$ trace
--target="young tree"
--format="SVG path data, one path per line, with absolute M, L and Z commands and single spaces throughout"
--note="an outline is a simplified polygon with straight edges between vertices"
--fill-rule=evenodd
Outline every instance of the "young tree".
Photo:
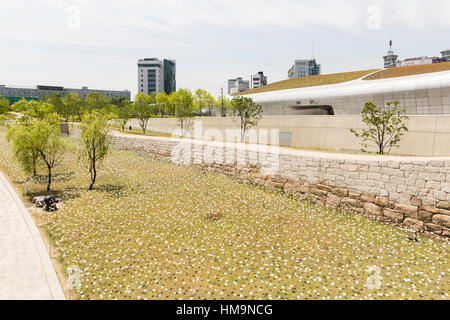
M 261 106 L 257 104 L 250 98 L 241 96 L 233 99 L 230 103 L 230 108 L 238 118 L 241 134 L 241 142 L 245 142 L 245 137 L 249 129 L 257 125 L 260 120 L 262 116 L 263 111 Z
M 46 166 L 48 171 L 48 178 L 47 191 L 51 191 L 52 175 L 52 170 L 59 162 L 64 154 L 65 148 L 61 134 L 60 128 L 58 124 L 53 123 L 43 120 L 40 120 L 33 122 L 31 131 L 36 143 L 36 149 L 38 150 L 40 157 Z
M 16 159 L 20 164 L 27 175 L 32 173 L 35 178 L 37 175 L 37 168 L 40 154 L 36 147 L 35 138 L 30 130 L 30 126 L 25 122 L 18 122 L 17 124 L 9 126 L 7 131 L 6 136 L 8 142 L 12 142 L 12 148 L 13 154 Z
M 169 111 L 169 96 L 164 92 L 163 92 L 156 95 L 156 103 L 158 107 L 158 111 L 161 117 L 164 117 L 164 114 L 167 114 Z
M 81 113 L 82 105 L 82 101 L 78 94 L 73 92 L 67 92 L 64 98 L 63 99 L 64 106 L 63 111 L 60 115 L 65 118 L 67 123 L 68 122 L 71 116 L 73 118 L 78 115 L 80 118 L 82 111 Z
M 81 127 L 82 131 L 81 138 L 82 154 L 84 155 L 84 159 L 87 161 L 90 174 L 91 182 L 88 190 L 93 190 L 97 177 L 97 167 L 105 158 L 109 152 L 110 142 L 109 129 L 108 125 L 109 117 L 102 113 L 94 110 L 93 112 L 85 115 L 82 120 Z
M 58 94 L 54 94 L 46 101 L 49 103 L 54 106 L 54 111 L 63 118 L 64 118 L 65 122 L 69 122 L 70 114 L 66 108 L 65 104 L 64 103 L 64 99 Z
M 125 127 L 132 116 L 132 106 L 130 102 L 128 100 L 124 99 L 116 103 L 113 108 L 113 112 L 117 118 L 117 122 L 120 127 L 125 131 Z
M 35 120 L 30 124 L 20 123 L 10 128 L 7 134 L 8 140 L 12 141 L 14 154 L 22 165 L 25 171 L 29 172 L 33 171 L 33 174 L 36 175 L 36 169 L 37 161 L 40 160 L 46 165 L 48 172 L 48 178 L 47 191 L 51 191 L 52 177 L 52 169 L 58 164 L 64 153 L 65 147 L 61 135 L 60 127 L 57 123 L 45 120 Z
M 141 128 L 144 134 L 146 133 L 147 126 L 149 119 L 155 116 L 157 112 L 156 107 L 156 94 L 149 95 L 139 92 L 136 96 L 134 101 L 133 112 L 138 119 Z
M 398 107 L 400 101 L 394 101 L 387 103 L 387 107 L 380 108 L 370 101 L 366 103 L 362 111 L 362 119 L 369 129 L 364 129 L 359 132 L 353 129 L 349 130 L 357 137 L 362 139 L 361 143 L 363 152 L 367 152 L 368 142 L 375 143 L 378 149 L 378 154 L 389 154 L 394 147 L 398 147 L 402 137 L 408 130 L 404 122 L 410 118 L 404 115 L 406 110 Z
M 215 101 L 215 104 L 216 108 L 220 109 L 222 118 L 223 117 L 226 117 L 229 109 L 230 109 L 230 100 L 225 97 L 221 96 Z
M 5 114 L 10 111 L 10 105 L 9 100 L 5 98 L 2 96 L 0 96 L 0 115 Z
M 83 111 L 87 111 L 90 112 L 94 110 L 105 110 L 105 111 L 109 109 L 110 101 L 105 95 L 98 93 L 89 93 L 86 99 L 85 100 L 85 110 Z
M 189 89 L 180 89 L 174 98 L 175 110 L 175 114 L 179 121 L 181 127 L 182 137 L 185 137 L 189 131 L 192 122 L 192 118 L 194 117 L 196 110 L 197 112 L 196 106 L 194 102 L 194 97 Z

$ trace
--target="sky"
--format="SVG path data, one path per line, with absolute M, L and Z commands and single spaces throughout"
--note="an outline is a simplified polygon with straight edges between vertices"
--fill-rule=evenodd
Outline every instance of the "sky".
M 177 88 L 206 89 L 217 97 L 222 86 L 227 89 L 227 79 L 238 77 L 249 79 L 251 74 L 262 71 L 268 76 L 269 83 L 286 79 L 288 71 L 295 59 L 315 58 L 322 66 L 322 74 L 378 68 L 382 68 L 389 40 L 393 40 L 393 50 L 402 58 L 421 56 L 440 56 L 440 52 L 450 48 L 450 0 L 372 0 L 188 0 L 0 0 L 0 84 L 15 86 L 56 85 L 73 88 L 85 86 L 95 89 L 130 90 L 133 96 L 137 93 L 137 59 L 155 57 L 177 59 Z

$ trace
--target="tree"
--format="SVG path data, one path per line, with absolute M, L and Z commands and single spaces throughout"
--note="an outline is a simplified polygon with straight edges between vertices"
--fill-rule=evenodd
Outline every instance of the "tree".
M 99 93 L 89 93 L 85 100 L 85 111 L 86 111 L 90 112 L 94 110 L 108 110 L 110 104 L 110 100 L 104 95 Z
M 175 106 L 175 114 L 179 121 L 181 127 L 182 137 L 185 137 L 189 131 L 190 126 L 193 118 L 197 109 L 194 102 L 194 97 L 189 89 L 180 89 L 174 97 L 173 102 Z
M 147 126 L 149 119 L 155 116 L 157 112 L 156 108 L 156 98 L 155 94 L 147 95 L 141 92 L 139 92 L 136 96 L 134 101 L 133 112 L 138 119 L 141 128 L 144 134 L 146 133 Z
M 51 191 L 52 177 L 52 169 L 59 164 L 59 162 L 64 154 L 65 148 L 61 134 L 60 128 L 58 124 L 53 123 L 43 120 L 38 120 L 33 122 L 30 129 L 33 141 L 34 141 L 36 150 L 38 151 L 40 158 L 46 166 L 48 171 L 48 178 L 47 191 Z
M 13 154 L 16 159 L 20 164 L 25 172 L 31 174 L 35 177 L 37 176 L 37 170 L 38 162 L 40 154 L 36 147 L 36 143 L 34 139 L 35 138 L 30 130 L 30 126 L 25 122 L 18 122 L 17 124 L 9 127 L 7 131 L 6 136 L 8 142 L 12 142 L 12 148 Z
M 70 115 L 71 115 L 65 105 L 64 100 L 59 94 L 54 94 L 46 101 L 49 103 L 54 106 L 54 111 L 63 118 L 64 118 L 65 122 L 69 122 Z
M 41 162 L 46 165 L 48 172 L 47 192 L 51 190 L 52 178 L 52 169 L 58 164 L 64 153 L 65 147 L 61 135 L 60 127 L 57 123 L 44 120 L 34 120 L 31 124 L 23 123 L 19 123 L 9 129 L 7 133 L 7 139 L 13 143 L 13 150 L 14 154 L 26 172 L 32 172 L 36 176 L 36 169 L 38 160 L 43 161 Z
M 10 111 L 10 105 L 9 100 L 5 98 L 2 96 L 0 96 L 0 115 L 5 114 Z
M 263 111 L 261 106 L 257 104 L 250 98 L 241 96 L 233 99 L 230 103 L 230 107 L 239 120 L 239 124 L 241 133 L 241 142 L 245 142 L 245 137 L 249 129 L 257 125 L 260 120 L 262 116 Z
M 80 97 L 77 93 L 71 92 L 67 92 L 64 98 L 63 97 L 64 108 L 62 111 L 61 116 L 65 118 L 67 123 L 69 121 L 70 117 L 81 116 L 82 102 L 82 101 Z
M 91 181 L 89 188 L 89 190 L 93 190 L 97 177 L 97 167 L 106 157 L 109 151 L 110 144 L 110 140 L 108 122 L 109 118 L 104 113 L 97 111 L 92 111 L 94 112 L 85 115 L 82 120 L 81 127 L 82 131 L 81 138 L 82 153 L 88 164 Z
M 118 125 L 123 129 L 121 130 L 125 130 L 125 127 L 128 122 L 132 117 L 132 106 L 131 104 L 128 100 L 124 99 L 116 103 L 113 108 L 113 112 L 116 116 Z
M 363 152 L 367 152 L 368 142 L 372 142 L 376 144 L 378 149 L 378 154 L 389 154 L 394 147 L 398 147 L 402 137 L 408 130 L 404 122 L 410 118 L 404 115 L 406 110 L 398 107 L 400 101 L 394 101 L 387 103 L 387 107 L 380 108 L 370 101 L 366 103 L 362 111 L 362 121 L 367 125 L 368 129 L 364 129 L 359 132 L 353 129 L 349 130 L 357 137 L 362 139 L 361 143 Z
M 220 109 L 222 118 L 223 117 L 226 117 L 227 113 L 230 108 L 230 100 L 223 96 L 220 96 L 215 102 L 216 108 Z
M 22 98 L 22 99 L 14 103 L 11 107 L 12 111 L 17 112 L 22 112 L 26 110 L 27 110 L 28 102 L 25 98 Z
M 156 103 L 158 107 L 158 111 L 161 116 L 162 117 L 169 112 L 169 96 L 164 92 L 163 92 L 156 95 Z

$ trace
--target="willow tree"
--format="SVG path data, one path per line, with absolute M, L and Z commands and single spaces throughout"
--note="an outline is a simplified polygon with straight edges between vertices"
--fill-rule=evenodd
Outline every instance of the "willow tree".
M 85 161 L 87 162 L 90 174 L 90 184 L 88 189 L 92 190 L 96 182 L 98 165 L 103 162 L 109 152 L 110 144 L 109 128 L 108 125 L 109 117 L 98 111 L 94 111 L 84 115 L 81 124 L 81 128 L 82 132 L 81 137 L 81 153 Z

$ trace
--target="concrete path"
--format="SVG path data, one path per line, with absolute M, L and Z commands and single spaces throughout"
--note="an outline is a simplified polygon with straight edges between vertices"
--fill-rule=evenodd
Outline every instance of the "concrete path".
M 37 227 L 20 199 L 3 174 L 0 173 L 0 300 L 64 300 L 65 298 L 60 284 L 46 248 Z

